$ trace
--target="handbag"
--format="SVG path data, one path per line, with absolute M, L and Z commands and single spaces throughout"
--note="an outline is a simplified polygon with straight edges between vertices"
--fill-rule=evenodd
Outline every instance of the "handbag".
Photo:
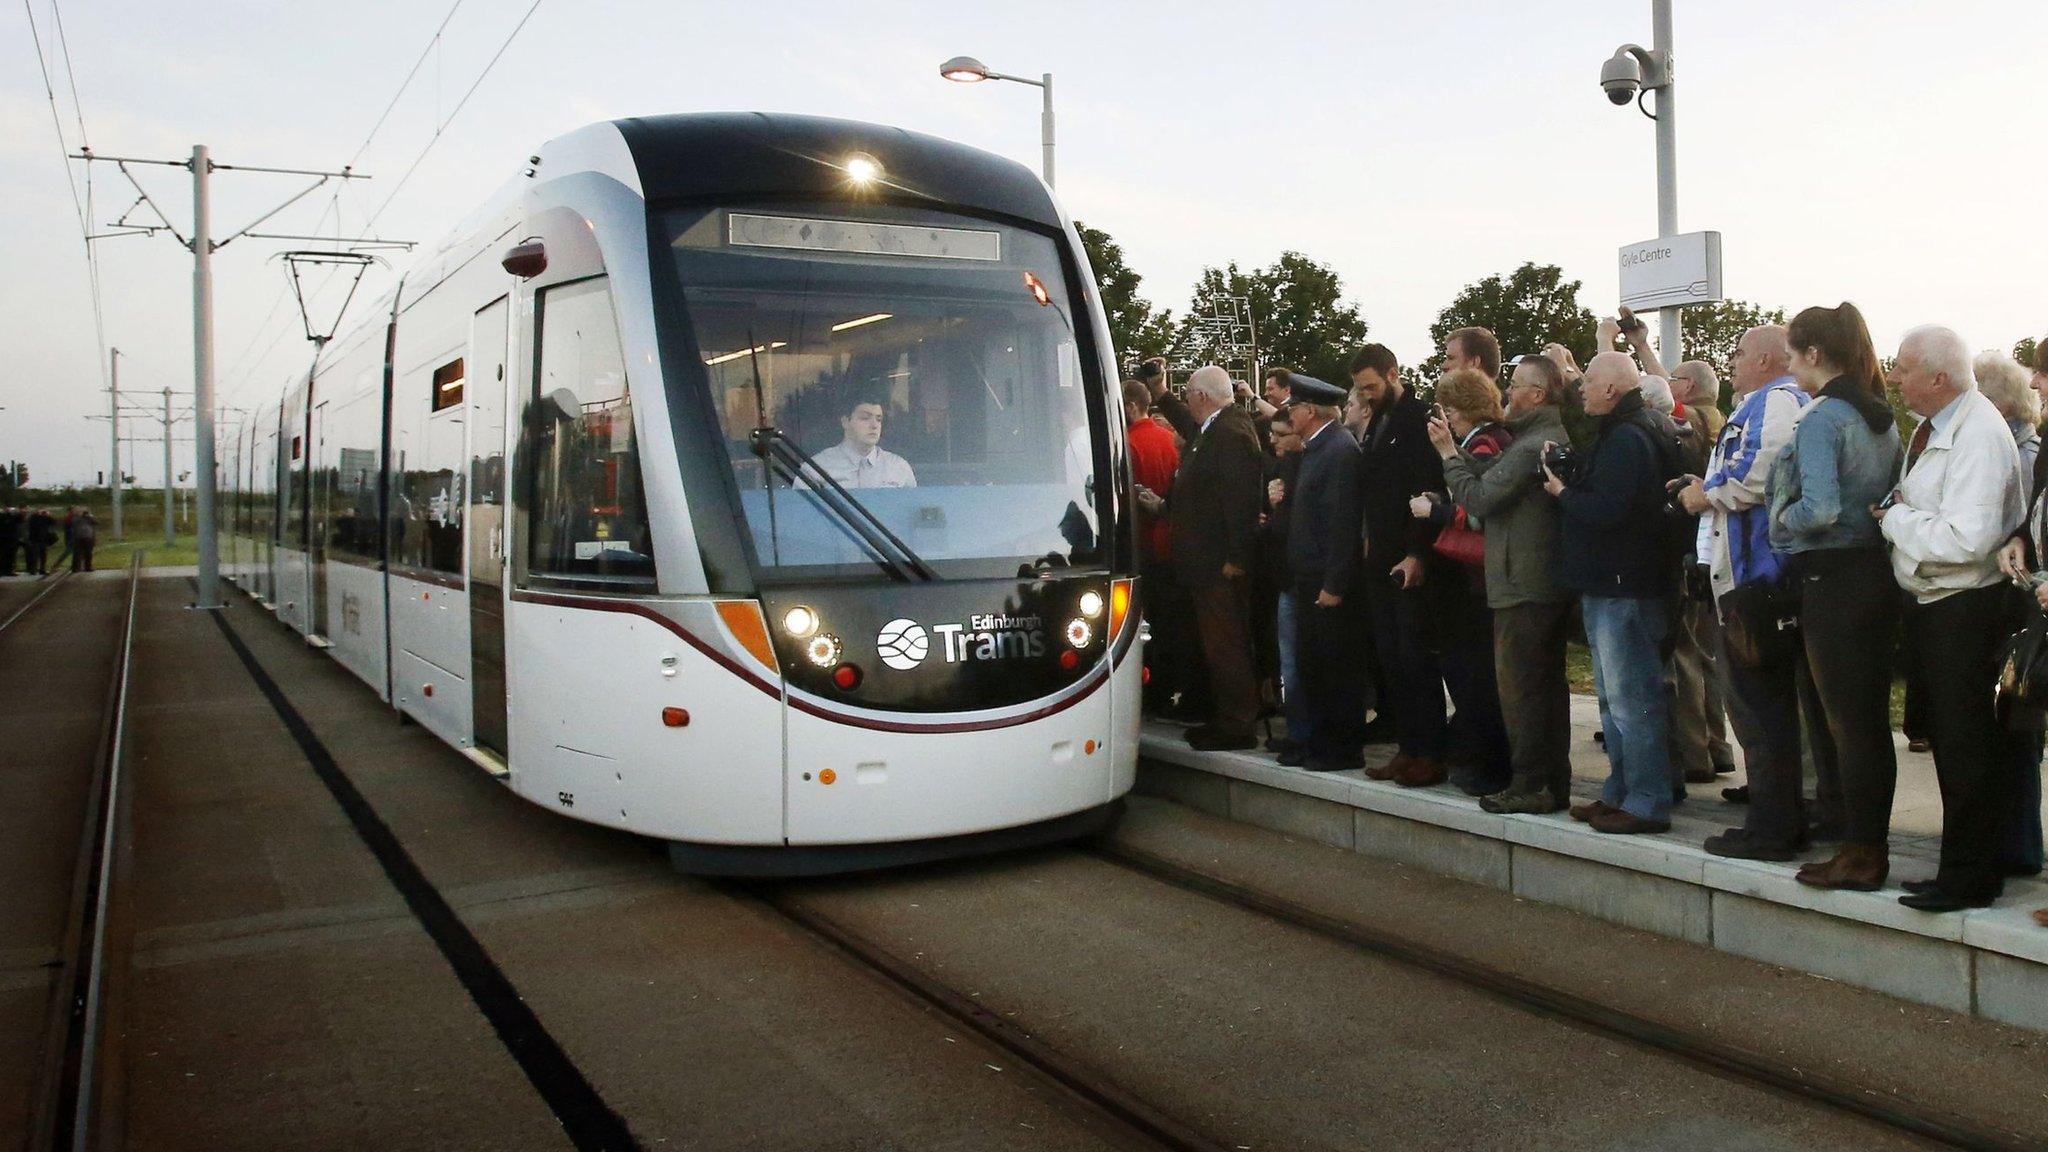
M 2038 732 L 2048 726 L 2048 614 L 2032 612 L 2023 627 L 2007 639 L 2000 652 L 1995 708 L 1998 720 L 2007 730 L 2017 732 Z
M 1754 581 L 1739 585 L 1720 598 L 1724 648 L 1731 659 L 1751 669 L 1779 667 L 1797 658 L 1801 645 L 1798 586 L 1781 576 L 1775 579 Z M 1731 533 L 1746 562 L 1748 549 L 1747 533 L 1736 524 Z
M 1454 505 L 1450 524 L 1443 528 L 1434 541 L 1433 548 L 1436 553 L 1456 563 L 1474 568 L 1484 568 L 1484 534 L 1469 525 L 1467 515 L 1463 507 Z

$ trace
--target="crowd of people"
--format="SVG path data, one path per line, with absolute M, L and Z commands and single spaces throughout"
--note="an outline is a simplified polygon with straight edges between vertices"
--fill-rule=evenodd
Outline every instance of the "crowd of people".
M 64 545 L 55 562 L 60 568 L 68 556 L 73 571 L 92 571 L 92 556 L 97 538 L 97 519 L 84 507 L 70 508 L 60 521 L 46 508 L 0 507 L 0 578 L 16 576 L 18 561 L 21 575 L 47 575 L 51 566 L 50 551 L 60 543 Z
M 1908 684 L 1907 735 L 1932 754 L 1944 810 L 1939 869 L 1931 879 L 1905 881 L 1901 904 L 1934 913 L 1989 905 L 2010 878 L 2042 872 L 2041 771 L 2048 685 L 2028 678 L 2037 642 L 2048 682 L 2048 466 L 2037 431 L 2048 390 L 2048 340 L 2032 366 L 1997 351 L 1974 356 L 1954 330 L 1924 325 L 1905 334 L 1887 376 L 1861 313 L 1847 302 L 1746 331 L 1732 357 L 1730 412 L 1715 368 L 1697 359 L 1665 369 L 1634 316 L 1600 322 L 1597 353 L 1583 366 L 1555 342 L 1507 362 L 1492 332 L 1471 326 L 1448 334 L 1430 399 L 1417 394 L 1390 348 L 1370 343 L 1350 357 L 1348 386 L 1274 366 L 1254 389 L 1216 365 L 1196 368 L 1176 395 L 1162 359 L 1144 362 L 1124 386 L 1151 646 L 1147 709 L 1188 722 L 1187 743 L 1208 751 L 1267 747 L 1285 764 L 1316 773 L 1349 770 L 1411 788 L 1450 782 L 1491 813 L 1564 813 L 1604 834 L 1666 833 L 1687 786 L 1733 772 L 1739 747 L 1748 784 L 1722 793 L 1745 806 L 1742 824 L 1706 839 L 1705 851 L 1729 858 L 1791 862 L 1817 844 L 1834 848 L 1796 871 L 1802 885 L 1873 892 L 1886 885 L 1897 760 L 1890 716 L 1895 672 Z M 1610 771 L 1596 800 L 1573 803 L 1567 645 L 1584 637 Z M 1895 417 L 1888 382 L 1913 416 L 1907 429 Z M 1366 768 L 1365 746 L 1377 742 L 1395 750 Z

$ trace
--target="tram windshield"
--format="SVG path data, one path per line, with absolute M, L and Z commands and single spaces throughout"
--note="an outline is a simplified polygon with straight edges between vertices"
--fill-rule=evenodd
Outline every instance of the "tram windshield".
M 1011 576 L 1104 563 L 1099 503 L 1103 407 L 1099 374 L 1081 352 L 1075 325 L 1087 322 L 1064 272 L 1057 242 L 1037 233 L 938 213 L 837 207 L 830 210 L 726 209 L 678 211 L 666 221 L 696 355 L 704 368 L 759 566 L 770 579 L 857 578 L 884 572 L 901 579 Z

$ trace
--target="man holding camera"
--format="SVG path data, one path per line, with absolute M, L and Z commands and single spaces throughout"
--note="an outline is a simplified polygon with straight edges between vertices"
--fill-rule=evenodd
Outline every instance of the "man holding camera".
M 1385 674 L 1386 693 L 1379 698 L 1384 711 L 1391 711 L 1400 749 L 1388 764 L 1368 771 L 1368 776 L 1415 788 L 1442 783 L 1449 775 L 1443 759 L 1447 730 L 1445 697 L 1425 567 L 1437 529 L 1412 515 L 1409 501 L 1428 492 L 1446 496 L 1440 460 L 1428 437 L 1429 408 L 1402 384 L 1397 357 L 1384 344 L 1367 344 L 1350 361 L 1354 400 L 1363 401 L 1368 413 L 1360 441 L 1359 484 L 1364 560 L 1361 582 L 1376 655 Z
M 1565 658 L 1574 595 L 1556 582 L 1559 520 L 1558 503 L 1542 489 L 1542 445 L 1567 439 L 1559 409 L 1568 386 L 1557 364 L 1543 356 L 1520 356 L 1507 391 L 1507 426 L 1514 437 L 1508 448 L 1487 466 L 1459 451 L 1448 422 L 1434 419 L 1428 427 L 1452 497 L 1469 515 L 1484 522 L 1485 588 L 1492 616 L 1496 677 L 1510 748 L 1512 778 L 1508 789 L 1480 798 L 1480 808 L 1493 813 L 1549 813 L 1567 807 L 1571 782 L 1569 692 Z
M 1599 800 L 1572 808 L 1571 815 L 1605 834 L 1668 832 L 1673 789 L 1669 749 L 1670 695 L 1663 654 L 1675 574 L 1664 521 L 1665 483 L 1674 469 L 1644 411 L 1639 370 L 1628 354 L 1609 350 L 1596 355 L 1587 368 L 1583 389 L 1586 412 L 1596 420 L 1596 438 L 1582 460 L 1560 460 L 1553 443 L 1545 445 L 1544 489 L 1559 501 L 1561 513 L 1560 576 L 1565 586 L 1579 592 L 1589 643 L 1596 652 L 1605 745 L 1612 769 Z M 1573 474 L 1570 484 L 1558 473 L 1561 465 Z

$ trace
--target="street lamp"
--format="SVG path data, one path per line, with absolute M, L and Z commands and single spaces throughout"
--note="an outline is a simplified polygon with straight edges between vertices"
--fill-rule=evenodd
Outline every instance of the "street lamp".
M 1655 121 L 1659 239 L 1677 234 L 1676 109 L 1672 43 L 1672 0 L 1652 0 L 1653 46 L 1650 51 L 1632 43 L 1623 45 L 1602 65 L 1600 83 L 1610 102 L 1620 107 L 1633 102 Z M 1660 311 L 1660 359 L 1669 367 L 1682 361 L 1680 309 L 1674 305 Z M 1655 113 L 1642 108 L 1643 97 L 1652 90 L 1658 93 Z
M 977 59 L 966 56 L 956 56 L 940 65 L 939 72 L 943 78 L 960 83 L 977 83 L 987 79 L 1006 80 L 1036 86 L 1042 88 L 1042 173 L 1048 188 L 1054 185 L 1054 117 L 1052 99 L 1052 73 L 1045 73 L 1037 80 L 994 72 Z

